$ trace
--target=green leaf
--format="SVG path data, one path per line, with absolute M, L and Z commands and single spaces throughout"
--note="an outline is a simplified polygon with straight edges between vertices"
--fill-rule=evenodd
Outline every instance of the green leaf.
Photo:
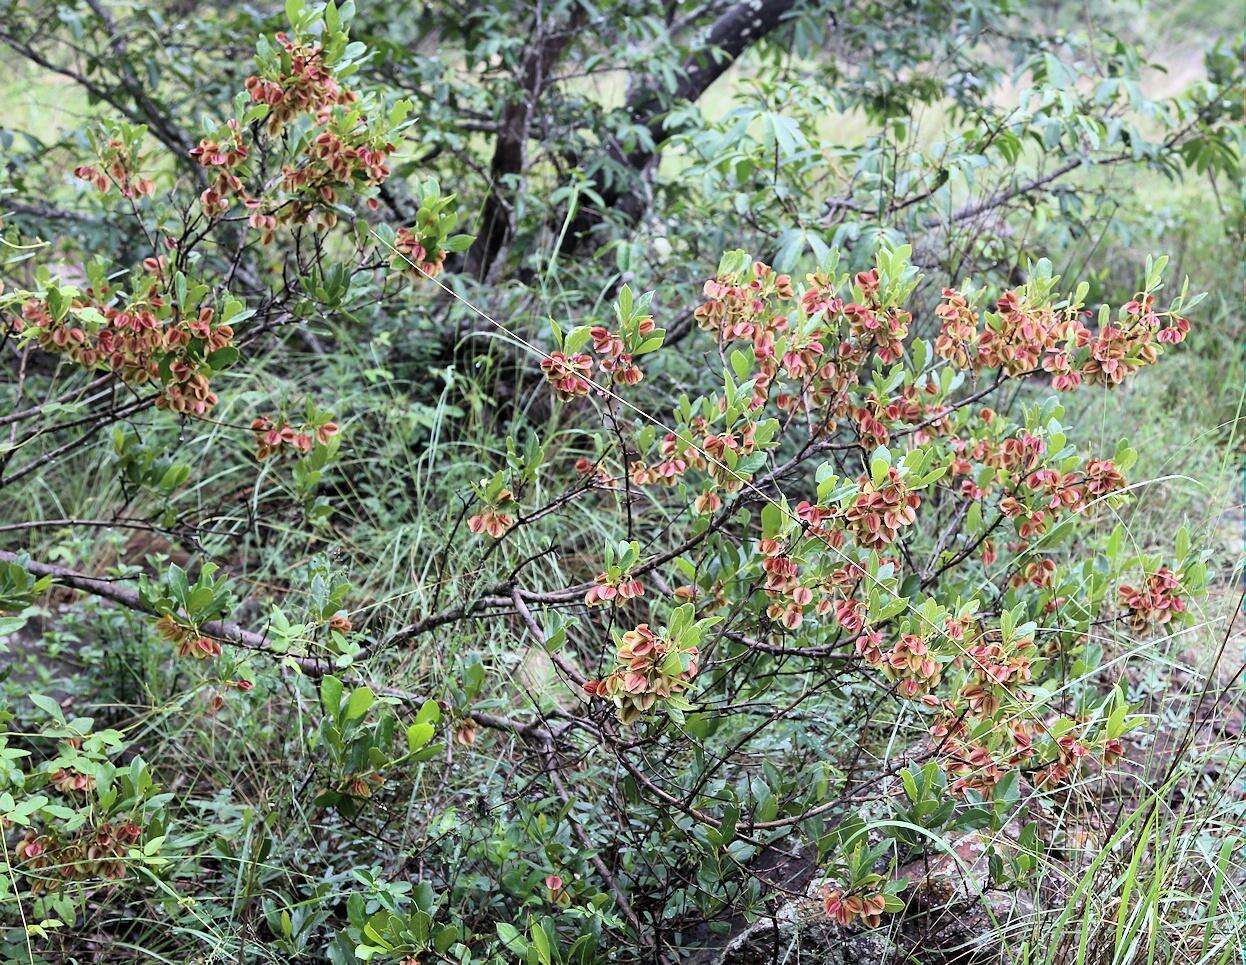
M 629 285 L 624 284 L 619 291 L 617 298 L 617 308 L 618 317 L 621 319 L 630 317 L 634 304 L 634 294 Z
M 510 923 L 499 922 L 495 925 L 498 936 L 509 952 L 519 955 L 526 955 L 528 948 L 528 943 L 519 930 Z
M 666 676 L 675 676 L 682 672 L 683 666 L 680 652 L 673 651 L 664 658 L 659 671 Z
M 591 330 L 589 326 L 581 325 L 573 329 L 566 335 L 563 346 L 563 350 L 566 354 L 571 355 L 577 353 L 589 340 Z
M 426 745 L 432 737 L 435 731 L 434 724 L 426 723 L 413 723 L 408 727 L 406 735 L 409 752 L 414 753 Z
M 332 675 L 325 675 L 322 680 L 320 690 L 322 701 L 328 711 L 336 716 L 341 706 L 341 700 L 344 688 L 341 680 Z
M 240 356 L 239 350 L 232 346 L 226 346 L 208 354 L 207 361 L 210 367 L 215 371 L 222 371 L 230 367 L 237 361 Z
M 348 722 L 362 717 L 373 704 L 376 698 L 370 687 L 364 686 L 353 691 L 348 699 L 344 716 Z
M 62 709 L 58 703 L 53 699 L 45 695 L 33 693 L 28 696 L 31 702 L 51 716 L 56 720 L 63 723 L 65 719 Z
M 885 447 L 881 447 L 872 454 L 870 461 L 870 471 L 871 481 L 875 487 L 881 486 L 885 480 L 892 463 L 891 452 Z
M 764 505 L 761 512 L 763 537 L 771 538 L 777 536 L 782 529 L 783 513 L 778 503 L 771 501 Z
M 540 962 L 544 965 L 551 965 L 551 953 L 549 940 L 540 922 L 533 921 L 530 927 L 530 932 L 532 944 L 536 951 Z
M 440 706 L 436 700 L 429 699 L 424 701 L 416 716 L 416 723 L 424 723 L 435 724 L 440 720 L 441 714 Z

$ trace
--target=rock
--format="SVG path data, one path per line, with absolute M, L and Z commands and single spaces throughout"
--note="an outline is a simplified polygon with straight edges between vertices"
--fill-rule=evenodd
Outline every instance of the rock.
M 774 962 L 816 962 L 820 965 L 878 965 L 892 959 L 893 946 L 884 930 L 861 932 L 843 928 L 831 922 L 825 915 L 820 896 L 825 880 L 819 878 L 810 882 L 805 897 L 787 901 L 769 918 L 761 918 L 731 938 L 715 960 L 720 965 L 770 965 Z

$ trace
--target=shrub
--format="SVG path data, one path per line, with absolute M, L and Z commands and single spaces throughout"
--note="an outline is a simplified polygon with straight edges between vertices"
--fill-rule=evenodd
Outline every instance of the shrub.
M 409 196 L 386 193 L 421 166 L 403 152 L 417 128 L 413 102 L 376 83 L 374 52 L 348 35 L 354 5 L 294 3 L 285 30 L 264 35 L 227 109 L 187 142 L 152 116 L 102 119 L 72 171 L 110 218 L 129 219 L 135 258 L 90 257 L 81 238 L 60 238 L 55 254 L 7 228 L 14 284 L 0 291 L 0 327 L 20 359 L 0 476 L 23 516 L 0 532 L 65 531 L 55 556 L 0 550 L 0 629 L 18 646 L 59 633 L 116 661 L 138 713 L 104 705 L 97 721 L 38 691 L 3 716 L 0 778 L 7 954 L 74 954 L 98 914 L 100 935 L 136 935 L 162 957 L 226 936 L 232 953 L 282 960 L 669 961 L 722 946 L 737 921 L 773 915 L 784 896 L 816 902 L 819 923 L 841 937 L 913 923 L 941 903 L 1007 919 L 1000 895 L 1027 896 L 1061 930 L 1075 904 L 1044 872 L 1070 841 L 1051 811 L 1072 808 L 1081 787 L 1108 781 L 1143 717 L 1107 639 L 1143 640 L 1192 625 L 1209 580 L 1206 550 L 1183 528 L 1161 549 L 1137 546 L 1119 515 L 1137 495 L 1128 438 L 1105 451 L 1073 445 L 1076 392 L 1116 391 L 1185 341 L 1200 296 L 1165 289 L 1166 257 L 1150 258 L 1132 298 L 1091 307 L 1089 282 L 1065 280 L 1042 258 L 1012 280 L 920 269 L 895 230 L 786 237 L 773 266 L 742 250 L 727 251 L 683 320 L 665 308 L 680 296 L 610 277 L 603 303 L 537 335 L 483 309 L 456 271 L 500 265 L 522 218 L 460 234 L 459 200 L 429 174 Z M 465 406 L 397 396 L 378 314 L 462 310 L 530 356 L 481 353 L 476 376 L 446 368 Z M 369 478 L 370 447 L 410 443 L 441 460 L 411 550 L 393 507 L 429 483 L 418 464 Z M 596 171 L 580 187 L 598 203 L 587 221 L 568 209 L 553 255 L 572 253 L 635 198 Z M 103 486 L 100 519 L 45 517 L 51 470 L 68 486 Z M 800 128 L 769 116 L 777 177 L 807 178 Z M 416 606 L 402 607 L 407 569 L 360 536 L 370 524 L 420 560 Z M 754 170 L 689 158 L 711 189 Z M 482 207 L 504 211 L 513 172 L 499 171 Z M 1184 104 L 1173 111 L 1207 139 L 1217 118 Z M 342 324 L 328 352 L 305 322 L 325 317 Z M 364 382 L 395 392 L 382 412 Z M 509 424 L 496 398 L 517 399 Z M 1193 149 L 1177 138 L 1152 154 Z

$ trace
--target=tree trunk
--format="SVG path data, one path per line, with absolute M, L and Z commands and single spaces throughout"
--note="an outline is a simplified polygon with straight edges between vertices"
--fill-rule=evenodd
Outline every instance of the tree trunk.
M 668 99 L 653 80 L 637 87 L 626 108 L 635 122 L 647 128 L 654 147 L 625 153 L 615 146 L 607 148 L 610 160 L 632 172 L 629 185 L 614 184 L 607 186 L 599 180 L 591 186 L 604 201 L 603 210 L 584 208 L 577 215 L 564 241 L 562 252 L 571 254 L 589 241 L 596 226 L 603 220 L 604 210 L 614 210 L 628 225 L 638 223 L 648 209 L 650 193 L 647 188 L 660 160 L 659 146 L 664 137 L 663 122 L 670 104 L 682 101 L 695 101 L 752 45 L 776 29 L 800 0 L 742 0 L 723 14 L 712 24 L 700 45 L 684 62 L 681 81 Z
M 559 59 L 583 19 L 583 8 L 577 5 L 566 25 L 546 29 L 539 16 L 534 26 L 532 40 L 518 74 L 519 91 L 504 106 L 490 166 L 490 188 L 482 209 L 477 237 L 466 257 L 465 271 L 483 281 L 514 233 L 513 201 L 517 194 L 517 179 L 522 177 L 526 166 L 526 149 L 532 118 L 541 98 L 551 66 Z

